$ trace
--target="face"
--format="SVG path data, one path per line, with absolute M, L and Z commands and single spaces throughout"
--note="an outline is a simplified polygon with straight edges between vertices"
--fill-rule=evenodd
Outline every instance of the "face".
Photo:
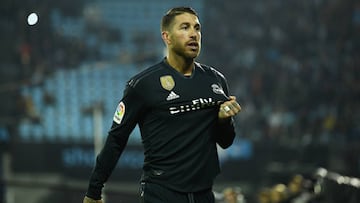
M 175 17 L 175 18 L 169 30 L 162 33 L 164 40 L 168 47 L 170 54 L 175 54 L 185 58 L 192 59 L 196 58 L 199 54 L 201 49 L 201 27 L 198 18 L 194 15 L 188 13 L 184 13 Z

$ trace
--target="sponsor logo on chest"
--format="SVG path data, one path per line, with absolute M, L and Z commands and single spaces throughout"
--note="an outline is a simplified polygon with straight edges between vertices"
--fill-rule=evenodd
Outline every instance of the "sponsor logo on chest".
M 173 104 L 169 109 L 170 114 L 174 115 L 175 114 L 194 111 L 215 106 L 216 106 L 222 103 L 222 101 L 218 101 L 209 95 L 209 97 L 205 98 L 201 97 L 201 98 L 194 99 L 190 101 L 186 102 L 182 104 Z M 173 90 L 175 86 L 175 82 L 173 77 L 170 75 L 165 75 L 160 77 L 160 81 L 161 87 L 169 92 L 168 96 L 166 97 L 166 101 L 172 101 L 176 99 L 180 98 L 180 95 L 178 94 Z M 209 88 L 214 93 L 218 95 L 224 95 L 224 92 L 221 86 L 217 84 L 211 84 Z
M 203 98 L 199 98 L 191 101 L 192 102 L 188 104 L 176 105 L 169 107 L 169 111 L 171 115 L 175 114 L 187 112 L 194 111 L 210 107 L 218 105 L 223 102 L 219 101 L 216 102 L 213 98 L 209 98 L 205 99 Z

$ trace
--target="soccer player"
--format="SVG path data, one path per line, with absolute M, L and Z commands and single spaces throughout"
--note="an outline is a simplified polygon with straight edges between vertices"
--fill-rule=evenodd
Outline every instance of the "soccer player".
M 231 145 L 235 136 L 235 132 L 232 117 L 242 110 L 234 96 L 228 96 L 228 88 L 226 80 L 222 74 L 212 67 L 195 62 L 195 58 L 199 55 L 201 47 L 201 26 L 197 14 L 191 7 L 179 7 L 169 10 L 163 17 L 161 23 L 161 36 L 167 48 L 166 58 L 131 78 L 127 84 L 114 116 L 112 126 L 108 134 L 104 147 L 97 157 L 96 164 L 92 173 L 88 189 L 83 203 L 102 203 L 101 194 L 103 186 L 112 172 L 127 142 L 129 135 L 137 123 L 140 129 L 144 151 L 143 174 L 141 178 L 139 196 L 140 202 L 151 203 L 211 203 L 215 202 L 212 190 L 214 179 L 220 171 L 216 144 L 225 149 Z

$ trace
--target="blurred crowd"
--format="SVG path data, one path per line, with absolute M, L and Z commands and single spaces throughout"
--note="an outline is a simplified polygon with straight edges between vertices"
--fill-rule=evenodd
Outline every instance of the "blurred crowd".
M 50 20 L 50 13 L 51 9 L 56 8 L 67 10 L 69 15 L 75 15 L 78 11 L 70 6 L 66 0 L 62 4 L 45 1 L 18 1 L 6 0 L 2 1 L 0 22 L 2 30 L 0 39 L 2 46 L 0 50 L 1 61 L 0 68 L 1 72 L 0 77 L 0 94 L 2 99 L 1 112 L 1 123 L 11 129 L 15 128 L 14 125 L 24 116 L 34 117 L 34 112 L 32 108 L 32 103 L 31 98 L 23 98 L 20 93 L 21 87 L 25 85 L 40 85 L 48 75 L 60 68 L 73 67 L 80 63 L 87 51 L 80 40 L 74 39 L 70 40 L 63 37 L 60 33 L 56 33 L 52 27 Z M 27 25 L 27 17 L 32 12 L 36 12 L 39 16 L 39 22 L 33 26 Z
M 207 7 L 204 30 L 204 52 L 203 56 L 207 62 L 224 69 L 229 81 L 231 90 L 236 94 L 241 101 L 244 108 L 239 127 L 240 134 L 253 140 L 270 140 L 300 143 L 318 143 L 327 144 L 331 142 L 342 145 L 360 141 L 360 129 L 358 124 L 360 112 L 360 2 L 350 0 L 338 0 L 292 1 L 278 0 L 272 1 L 256 0 L 254 1 L 228 1 L 224 3 L 216 1 L 206 1 Z
M 360 127 L 356 124 L 360 119 L 359 95 L 360 89 L 360 2 L 348 0 L 287 1 L 283 0 L 270 1 L 258 0 L 249 2 L 231 0 L 225 4 L 218 1 L 205 1 L 204 23 L 204 49 L 201 56 L 201 61 L 222 69 L 228 78 L 231 90 L 242 103 L 244 111 L 240 117 L 239 134 L 255 141 L 271 140 L 300 143 L 328 143 L 333 141 L 339 144 L 345 144 L 360 140 Z M 14 111 L 19 115 L 30 110 L 21 108 L 32 102 L 16 100 L 16 94 L 9 98 L 8 93 L 25 83 L 34 85 L 42 82 L 45 76 L 60 68 L 75 68 L 85 61 L 93 61 L 102 60 L 97 46 L 90 46 L 87 38 L 65 36 L 61 29 L 57 29 L 52 20 L 55 8 L 65 16 L 84 17 L 90 22 L 85 24 L 85 33 L 97 35 L 98 43 L 109 41 L 113 43 L 121 43 L 121 33 L 102 23 L 98 23 L 83 10 L 84 6 L 82 1 L 77 1 L 75 6 L 68 0 L 56 3 L 43 0 L 35 7 L 32 1 L 15 1 L 5 0 L 2 7 L 2 16 L 0 22 L 3 28 L 2 43 L 7 49 L 1 49 L 2 60 L 0 93 L 10 100 L 4 103 L 2 120 L 12 116 Z M 30 9 L 40 13 L 38 26 L 28 26 L 25 20 Z M 14 100 L 21 101 L 19 105 L 11 108 Z M 143 42 L 147 38 L 140 38 Z
M 353 0 L 309 0 L 299 1 L 275 0 L 271 1 L 261 0 L 246 1 L 232 0 L 225 1 L 206 0 L 203 15 L 203 50 L 199 61 L 213 65 L 222 70 L 228 79 L 231 92 L 236 95 L 243 108 L 243 112 L 238 116 L 238 131 L 240 136 L 260 144 L 275 142 L 293 146 L 318 144 L 349 149 L 348 157 L 343 157 L 350 168 L 348 172 L 359 176 L 359 155 L 350 149 L 360 149 L 360 71 L 360 2 Z M 20 90 L 23 85 L 41 85 L 44 79 L 58 69 L 78 68 L 84 61 L 96 61 L 108 59 L 101 54 L 99 48 L 101 43 L 121 43 L 121 31 L 96 20 L 90 10 L 84 10 L 85 0 L 79 1 L 64 0 L 60 2 L 44 0 L 3 0 L 0 9 L 1 42 L 0 55 L 0 95 L 1 99 L 0 112 L 0 130 L 14 132 L 19 119 L 26 117 L 36 121 L 39 116 L 33 108 L 31 97 L 22 97 Z M 315 179 L 308 179 L 297 173 L 287 184 L 276 184 L 259 192 L 258 201 L 262 203 L 300 202 L 325 202 L 318 199 L 320 192 L 315 194 L 316 184 L 324 183 L 338 185 L 341 189 L 345 184 L 340 185 L 329 176 L 319 176 Z M 69 36 L 52 21 L 54 10 L 69 18 L 85 18 L 85 33 L 96 37 L 97 43 L 89 42 L 89 38 L 84 37 Z M 219 197 L 224 202 L 247 202 L 239 188 L 226 188 Z M 139 34 L 134 36 L 134 45 L 148 44 L 157 33 L 158 29 L 148 38 Z M 34 26 L 26 25 L 26 19 L 30 11 L 39 13 L 39 22 Z M 123 53 L 120 60 L 127 61 L 137 58 L 154 60 L 154 55 L 130 56 Z M 51 94 L 45 100 L 51 101 Z M 358 195 L 353 202 L 359 201 Z
M 353 177 L 343 176 L 337 173 L 331 172 L 323 168 L 318 168 L 312 176 L 308 177 L 304 177 L 303 175 L 299 174 L 294 175 L 287 184 L 279 183 L 267 188 L 263 188 L 258 194 L 257 199 L 259 203 L 336 203 L 338 202 L 355 203 L 360 201 L 360 179 Z
M 208 10 L 204 27 L 204 51 L 202 56 L 207 62 L 223 69 L 229 81 L 230 89 L 242 103 L 243 111 L 239 118 L 238 131 L 240 135 L 257 143 L 269 146 L 273 142 L 302 150 L 308 150 L 303 146 L 314 145 L 329 146 L 330 150 L 345 149 L 345 153 L 338 151 L 337 165 L 344 163 L 346 173 L 359 177 L 360 172 L 358 165 L 360 159 L 358 150 L 360 145 L 360 129 L 359 124 L 360 118 L 360 2 L 350 0 L 338 0 L 292 1 L 278 0 L 272 1 L 257 0 L 253 1 L 227 1 L 226 4 L 216 1 L 206 1 Z M 328 178 L 323 188 L 327 188 L 332 184 L 338 191 L 326 189 L 326 193 L 314 193 L 314 187 L 317 179 L 308 179 L 297 173 L 287 184 L 277 183 L 264 189 L 258 193 L 257 201 L 263 203 L 284 203 L 355 202 L 359 201 L 359 188 L 353 189 L 357 197 L 351 195 L 348 187 Z
M 337 203 L 341 202 L 348 203 L 358 203 L 360 200 L 360 179 L 355 177 L 341 175 L 341 174 L 330 171 L 324 168 L 317 168 L 311 175 L 295 174 L 289 179 L 287 183 L 278 183 L 260 188 L 254 196 L 249 195 L 243 192 L 241 187 L 236 186 L 226 187 L 221 191 L 215 193 L 216 202 L 223 203 Z
M 85 1 L 72 1 L 66 0 L 59 2 L 53 2 L 46 0 L 37 1 L 33 0 L 21 1 L 6 0 L 2 2 L 0 24 L 2 28 L 1 36 L 0 40 L 2 45 L 0 52 L 1 61 L 0 66 L 0 94 L 2 99 L 0 107 L 1 114 L 0 119 L 0 126 L 14 134 L 17 124 L 22 119 L 28 119 L 33 122 L 37 122 L 41 118 L 38 111 L 34 107 L 31 95 L 23 95 L 21 92 L 22 87 L 26 86 L 30 87 L 40 85 L 42 85 L 45 80 L 59 69 L 75 69 L 80 67 L 83 63 L 96 62 L 105 59 L 101 56 L 99 46 L 103 43 L 119 43 L 121 40 L 121 35 L 119 31 L 106 24 L 96 22 L 89 13 L 84 11 Z M 70 24 L 75 23 L 77 19 L 85 19 L 82 25 L 86 36 L 70 35 L 78 29 L 71 27 L 65 27 L 66 23 Z M 37 13 L 39 19 L 37 23 L 33 25 L 27 24 L 27 18 L 31 12 Z M 45 103 L 51 102 L 51 94 L 49 93 L 44 99 Z M 92 36 L 97 39 L 96 43 L 91 43 L 88 36 Z

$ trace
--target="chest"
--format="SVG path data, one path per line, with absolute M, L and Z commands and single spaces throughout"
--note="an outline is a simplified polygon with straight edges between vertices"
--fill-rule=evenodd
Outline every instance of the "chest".
M 148 103 L 151 109 L 155 112 L 169 115 L 178 115 L 206 109 L 216 108 L 218 105 L 227 100 L 227 97 L 224 92 L 225 86 L 224 88 L 217 77 L 213 77 L 209 75 L 204 75 L 198 74 L 191 78 L 188 78 L 176 75 L 167 74 L 165 75 L 160 75 L 157 84 L 150 88 L 148 93 L 153 96 L 147 97 L 149 98 Z

